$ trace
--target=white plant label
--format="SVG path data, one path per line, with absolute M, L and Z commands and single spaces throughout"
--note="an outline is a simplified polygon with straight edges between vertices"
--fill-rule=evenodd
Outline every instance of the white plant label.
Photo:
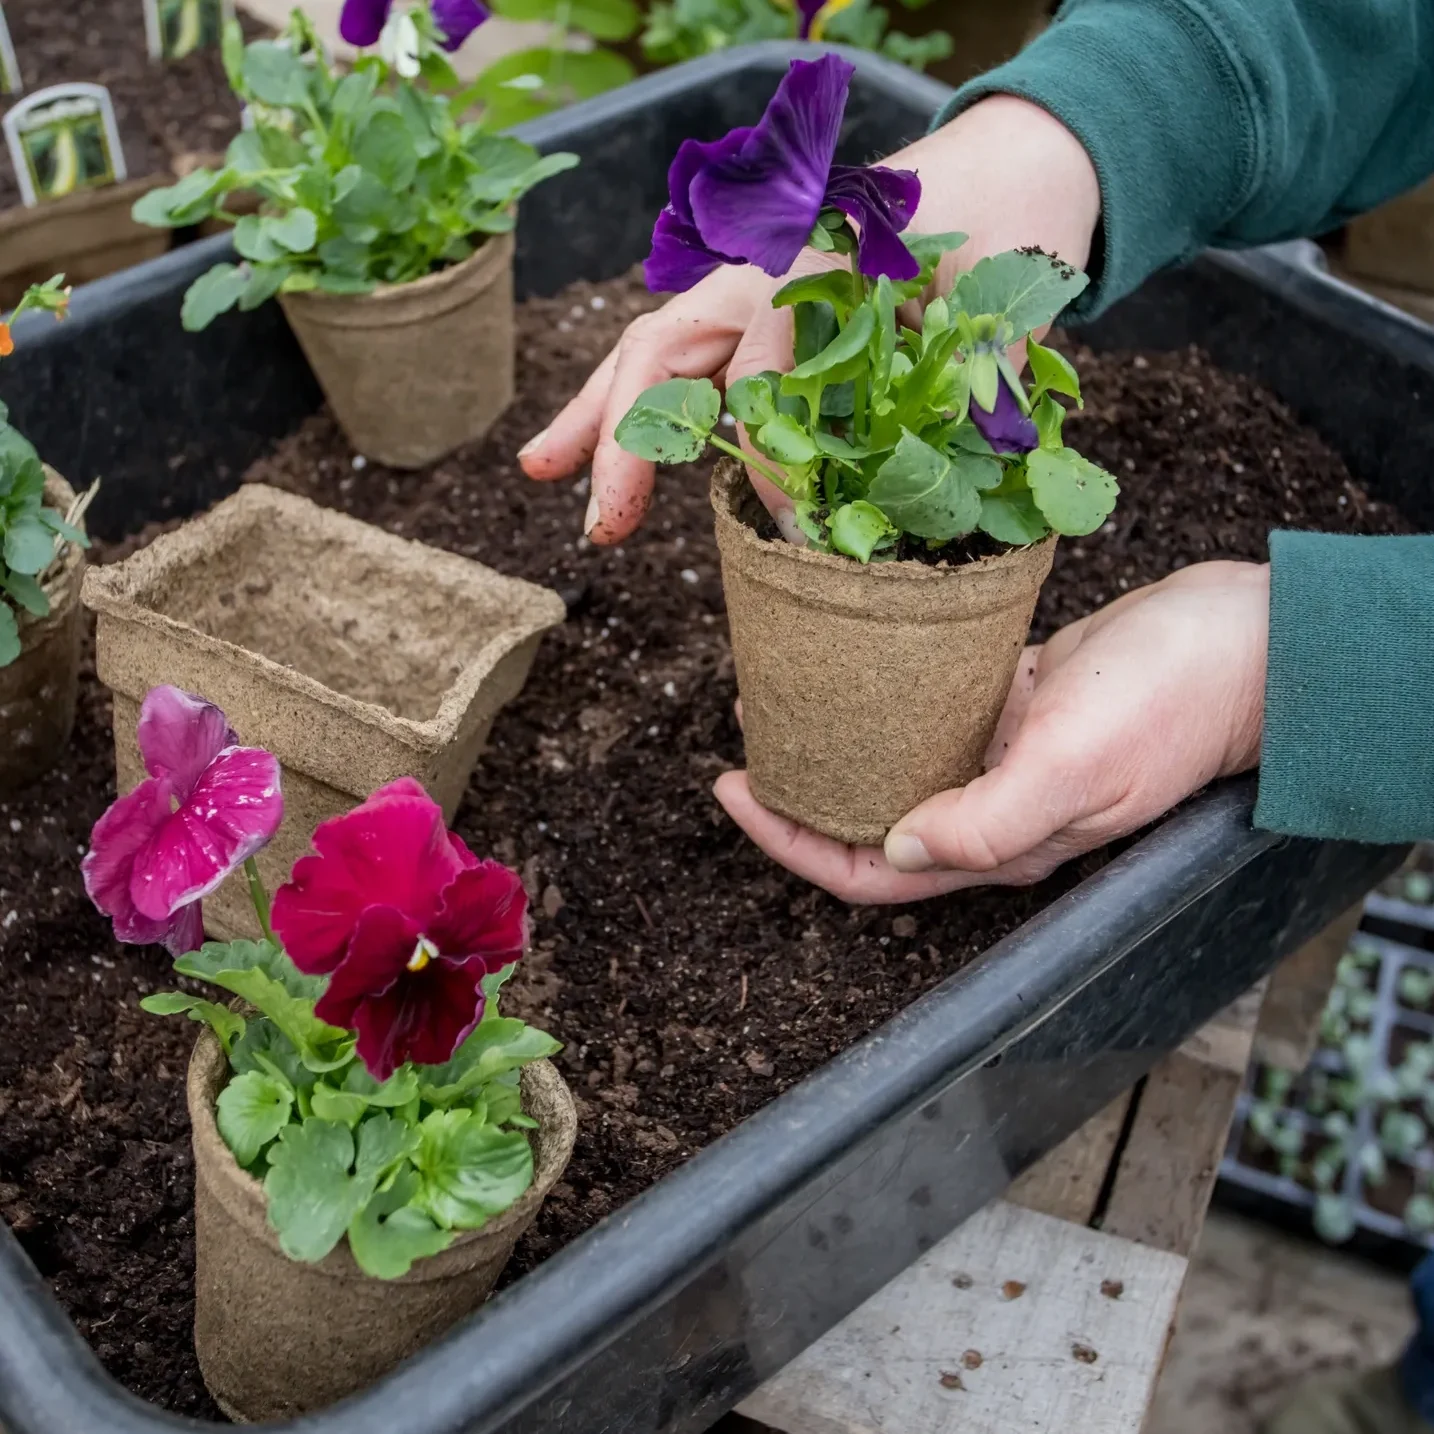
M 34 93 L 14 105 L 3 119 L 6 141 L 25 206 L 32 206 L 64 197 L 84 189 L 102 187 L 125 180 L 127 174 L 110 95 L 103 86 L 77 83 L 52 86 Z

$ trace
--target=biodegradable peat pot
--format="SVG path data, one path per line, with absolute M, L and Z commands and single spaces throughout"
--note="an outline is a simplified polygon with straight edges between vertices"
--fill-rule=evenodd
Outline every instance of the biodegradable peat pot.
M 81 585 L 85 569 L 85 552 L 74 544 L 64 545 L 60 560 L 40 581 L 50 601 L 50 613 L 42 619 L 17 611 L 21 648 L 20 657 L 0 671 L 0 796 L 7 795 L 38 778 L 55 764 L 69 742 L 76 708 L 82 629 Z M 76 497 L 68 483 L 47 466 L 44 496 L 47 504 L 65 514 Z
M 382 1281 L 362 1273 L 344 1241 L 318 1264 L 299 1264 L 284 1255 L 266 1217 L 266 1200 L 260 1183 L 240 1168 L 216 1129 L 215 1102 L 227 1075 L 227 1063 L 217 1039 L 206 1029 L 196 1045 L 188 1071 L 187 1096 L 194 1150 L 196 1271 L 195 1346 L 204 1382 L 224 1412 L 240 1423 L 282 1419 L 327 1406 L 369 1384 L 480 1306 L 572 1154 L 578 1124 L 573 1098 L 554 1065 L 537 1061 L 522 1071 L 522 1104 L 539 1128 L 529 1136 L 534 1149 L 534 1184 L 509 1210 L 480 1229 L 460 1234 L 447 1250 L 423 1260 L 399 1280 Z
M 514 394 L 513 237 L 509 234 L 491 237 L 468 260 L 409 283 L 381 286 L 369 295 L 341 296 L 312 292 L 281 295 L 279 300 L 337 419 L 353 446 L 366 457 L 400 468 L 417 468 L 484 434 L 510 403 Z
M 87 283 L 167 252 L 172 242 L 172 233 L 138 223 L 131 216 L 132 205 L 151 190 L 172 181 L 167 174 L 84 190 L 31 207 L 17 207 L 0 212 L 0 309 L 7 310 L 16 305 L 27 287 L 62 271 L 71 286 Z
M 380 786 L 405 775 L 421 781 L 451 821 L 495 714 L 523 687 L 543 632 L 564 620 L 564 605 L 556 593 L 261 485 L 247 485 L 206 514 L 115 565 L 89 571 L 84 602 L 98 613 L 97 672 L 113 693 L 118 788 L 127 793 L 144 777 L 135 735 L 140 703 L 150 687 L 170 683 L 219 704 L 244 743 L 273 751 L 283 767 L 285 821 L 257 861 L 271 893 L 287 876 L 320 822 L 355 805 Z M 204 901 L 205 928 L 221 939 L 258 933 L 242 872 Z
M 760 537 L 755 524 L 765 515 L 741 465 L 725 459 L 713 474 L 712 495 L 743 722 L 747 769 L 753 793 L 768 808 L 842 841 L 875 845 L 901 816 L 935 793 L 977 777 L 1020 658 L 1041 584 L 1052 566 L 1055 539 L 962 566 L 938 567 L 911 561 L 867 565 Z

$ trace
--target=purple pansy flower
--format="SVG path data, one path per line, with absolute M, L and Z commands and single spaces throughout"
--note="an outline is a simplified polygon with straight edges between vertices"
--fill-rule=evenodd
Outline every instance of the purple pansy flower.
M 358 48 L 365 48 L 377 44 L 392 7 L 393 0 L 344 0 L 340 21 L 340 34 L 346 42 Z M 490 17 L 490 10 L 478 0 L 432 0 L 432 14 L 444 37 L 443 48 L 451 52 L 459 49 L 473 31 Z
M 815 61 L 793 61 L 758 124 L 740 128 L 712 143 L 684 140 L 669 170 L 670 202 L 658 217 L 644 273 L 653 292 L 685 291 L 721 264 L 753 263 L 774 277 L 786 273 L 802 250 L 823 208 L 839 208 L 859 225 L 858 267 L 863 274 L 908 281 L 921 270 L 899 235 L 911 221 L 920 197 L 920 181 L 913 172 L 832 164 L 853 66 L 830 53 Z
M 1002 375 L 999 379 L 995 407 L 990 413 L 973 400 L 970 405 L 970 419 L 997 454 L 1018 454 L 1031 451 L 1039 445 L 1039 435 L 1033 419 L 1023 411 L 1005 379 Z

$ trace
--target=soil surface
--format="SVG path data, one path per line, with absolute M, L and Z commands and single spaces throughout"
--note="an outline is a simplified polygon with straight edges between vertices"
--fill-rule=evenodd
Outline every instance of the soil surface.
M 535 944 L 506 1006 L 567 1042 L 559 1062 L 581 1101 L 577 1154 L 513 1262 L 509 1279 L 530 1268 L 1027 919 L 1104 859 L 1098 853 L 1033 889 L 964 894 L 905 910 L 849 908 L 780 871 L 743 840 L 709 794 L 713 778 L 742 759 L 705 474 L 690 468 L 666 473 L 640 536 L 616 549 L 596 550 L 580 538 L 587 484 L 536 485 L 521 477 L 512 455 L 571 396 L 629 319 L 653 301 L 631 279 L 578 287 L 520 308 L 519 397 L 487 441 L 416 474 L 356 461 L 330 417 L 319 414 L 248 474 L 562 591 L 571 620 L 545 639 L 526 691 L 499 717 L 457 822 L 469 845 L 518 867 L 534 900 Z M 0 972 L 10 1001 L 0 1010 L 0 1209 L 110 1370 L 136 1393 L 179 1411 L 213 1416 L 190 1345 L 192 1240 L 191 1175 L 181 1080 L 193 1029 L 140 1014 L 137 998 L 167 984 L 164 952 L 117 947 L 82 892 L 78 866 L 91 826 L 113 794 L 109 701 L 88 670 L 68 770 L 0 807 Z M 1124 490 L 1114 519 L 1098 535 L 1062 546 L 1036 618 L 1042 634 L 1130 588 L 1203 558 L 1264 558 L 1269 527 L 1279 524 L 1353 532 L 1405 531 L 1404 522 L 1355 488 L 1341 461 L 1266 394 L 1222 375 L 1197 353 L 1168 356 L 1080 355 L 1090 404 L 1070 425 L 1071 441 L 1118 473 Z
M 189 156 L 222 153 L 238 129 L 241 105 L 228 86 L 217 49 L 199 50 L 176 62 L 154 62 L 148 55 L 142 0 L 5 0 L 4 10 L 25 89 L 24 94 L 0 99 L 0 114 L 28 94 L 50 85 L 79 82 L 99 83 L 109 89 L 129 174 L 134 179 L 169 170 Z M 19 190 L 7 150 L 0 157 L 0 209 L 20 204 Z M 248 39 L 267 32 L 246 16 L 240 16 Z

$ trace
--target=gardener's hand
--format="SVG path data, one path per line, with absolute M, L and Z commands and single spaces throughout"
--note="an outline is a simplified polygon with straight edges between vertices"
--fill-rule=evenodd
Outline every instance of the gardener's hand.
M 615 427 L 642 390 L 673 377 L 709 377 L 721 385 L 764 369 L 788 370 L 792 362 L 792 310 L 772 310 L 769 298 L 783 283 L 748 265 L 720 269 L 655 312 L 636 319 L 584 387 L 546 430 L 530 440 L 518 456 L 527 475 L 543 481 L 571 476 L 592 461 L 592 492 L 585 527 L 594 543 L 619 543 L 640 525 L 652 497 L 653 465 L 619 449 L 613 437 Z M 1093 166 L 1079 142 L 1048 112 L 1012 96 L 995 96 L 978 103 L 946 127 L 882 161 L 889 167 L 917 170 L 922 180 L 922 198 L 913 229 L 929 233 L 960 230 L 970 235 L 967 244 L 944 260 L 934 288 L 946 293 L 958 272 L 985 256 L 1032 243 L 1084 267 L 1100 212 L 1099 186 Z M 756 486 L 780 520 L 790 503 L 769 483 Z M 806 251 L 793 272 L 830 266 L 834 259 Z
M 1026 651 L 987 757 L 987 772 L 964 788 L 937 794 L 902 819 L 886 838 L 884 849 L 847 846 L 796 825 L 756 804 L 743 772 L 726 773 L 716 783 L 716 795 L 732 817 L 771 858 L 844 900 L 857 904 L 906 902 L 982 884 L 1023 885 L 1040 880 L 1065 861 L 1137 830 L 1215 778 L 1253 768 L 1259 759 L 1268 633 L 1269 571 L 1265 565 L 1213 561 L 1191 567 L 1126 596 Z

